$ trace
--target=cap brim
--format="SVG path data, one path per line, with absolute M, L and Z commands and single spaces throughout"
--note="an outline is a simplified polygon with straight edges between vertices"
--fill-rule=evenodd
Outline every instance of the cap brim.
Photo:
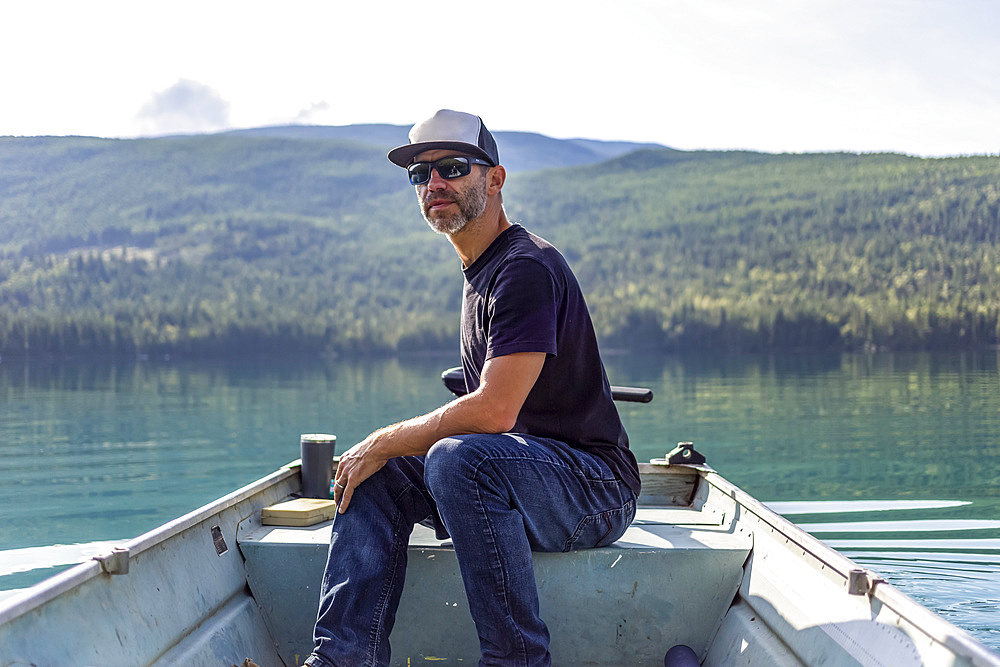
M 430 141 L 404 145 L 389 151 L 387 156 L 390 161 L 398 166 L 405 168 L 411 163 L 416 156 L 423 152 L 431 150 L 454 150 L 464 154 L 485 159 L 495 166 L 493 158 L 482 149 L 475 145 L 464 142 L 448 141 Z

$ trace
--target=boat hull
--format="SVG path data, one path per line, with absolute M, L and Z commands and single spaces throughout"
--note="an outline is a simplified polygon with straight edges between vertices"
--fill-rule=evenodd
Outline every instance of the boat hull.
M 542 615 L 550 626 L 554 664 L 595 665 L 662 664 L 664 654 L 675 644 L 688 644 L 705 665 L 1000 665 L 1000 659 L 979 642 L 779 516 L 706 467 L 642 465 L 644 489 L 636 521 L 622 539 L 610 547 L 559 554 L 534 554 Z M 311 632 L 330 530 L 329 522 L 302 528 L 262 526 L 260 510 L 299 492 L 298 467 L 292 465 L 122 546 L 123 551 L 83 563 L 0 605 L 0 664 L 239 665 L 248 657 L 260 666 L 300 664 L 311 648 Z M 475 663 L 479 649 L 451 545 L 418 528 L 410 543 L 407 583 L 391 639 L 394 665 L 430 661 Z

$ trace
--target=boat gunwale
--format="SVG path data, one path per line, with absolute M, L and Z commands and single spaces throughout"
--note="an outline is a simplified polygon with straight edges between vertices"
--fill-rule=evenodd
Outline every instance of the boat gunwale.
M 865 597 L 877 600 L 930 639 L 959 655 L 971 660 L 975 665 L 1000 666 L 1000 657 L 966 631 L 940 616 L 901 591 L 872 570 L 863 567 L 769 508 L 763 503 L 710 468 L 690 467 L 698 469 L 703 479 L 737 504 L 801 549 L 805 553 L 844 579 L 845 593 L 851 570 L 862 569 L 867 575 L 870 587 Z
M 299 460 L 285 465 L 277 470 L 234 491 L 123 543 L 121 547 L 127 549 L 130 557 L 150 549 L 226 510 L 231 508 L 292 476 L 298 474 L 300 465 Z M 0 603 L 0 627 L 7 623 L 105 572 L 100 561 L 111 552 L 91 558 L 26 589 L 24 595 L 15 595 Z

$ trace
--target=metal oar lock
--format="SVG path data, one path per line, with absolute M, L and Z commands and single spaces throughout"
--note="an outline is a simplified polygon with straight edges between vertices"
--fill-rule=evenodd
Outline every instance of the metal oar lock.
M 702 466 L 706 464 L 706 457 L 694 449 L 693 443 L 689 441 L 677 442 L 677 446 L 669 452 L 662 458 L 654 458 L 649 461 L 652 465 L 666 466 L 682 464 L 685 465 Z
M 677 446 L 667 454 L 666 458 L 668 464 L 688 464 L 695 465 L 707 463 L 705 456 L 695 450 L 692 442 L 678 442 Z

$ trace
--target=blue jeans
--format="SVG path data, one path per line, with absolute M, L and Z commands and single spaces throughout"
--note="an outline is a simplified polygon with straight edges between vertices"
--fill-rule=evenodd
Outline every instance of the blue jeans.
M 348 510 L 334 519 L 328 561 L 322 582 L 314 651 L 305 664 L 315 667 L 354 667 L 362 665 L 388 665 L 390 657 L 389 638 L 404 582 L 408 540 L 415 523 L 431 523 L 442 538 L 451 535 L 480 644 L 482 665 L 550 665 L 549 634 L 539 614 L 531 551 L 565 551 L 609 545 L 622 535 L 636 514 L 634 493 L 599 458 L 556 441 L 515 434 L 475 434 L 442 439 L 423 456 L 395 458 L 356 488 Z

